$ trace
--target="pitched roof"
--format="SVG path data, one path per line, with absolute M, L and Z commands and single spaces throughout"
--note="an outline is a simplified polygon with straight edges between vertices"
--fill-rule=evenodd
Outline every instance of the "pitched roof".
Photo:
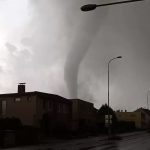
M 61 100 L 67 102 L 71 102 L 71 100 L 65 98 L 58 95 L 47 93 L 37 91 L 33 91 L 33 92 L 17 93 L 12 93 L 0 94 L 0 98 L 16 97 L 23 96 L 35 96 L 33 95 L 46 98 L 50 98 L 56 100 Z
M 146 113 L 150 116 L 150 110 L 149 109 L 141 108 L 143 107 L 140 108 L 136 110 L 135 111 L 135 112 L 139 112 L 142 111 Z

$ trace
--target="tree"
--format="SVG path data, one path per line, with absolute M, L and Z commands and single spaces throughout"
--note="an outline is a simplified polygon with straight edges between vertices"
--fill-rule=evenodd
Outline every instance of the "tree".
M 106 104 L 102 105 L 98 111 L 98 116 L 100 123 L 105 124 L 105 115 L 108 115 L 108 106 L 109 105 Z M 111 107 L 109 107 L 109 114 L 112 115 L 112 126 L 114 126 L 117 122 L 117 118 L 115 114 L 115 113 Z

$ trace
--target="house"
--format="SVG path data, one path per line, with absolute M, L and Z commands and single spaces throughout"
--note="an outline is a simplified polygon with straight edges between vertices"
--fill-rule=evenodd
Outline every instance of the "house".
M 56 126 L 61 124 L 62 125 L 66 126 L 66 128 L 71 128 L 72 106 L 72 101 L 64 98 L 60 96 L 51 94 L 34 91 L 35 92 L 25 92 L 25 84 L 19 84 L 18 87 L 18 93 L 16 93 L 0 94 L 0 117 L 2 118 L 11 117 L 15 117 L 20 119 L 23 125 L 27 125 L 36 127 L 40 127 L 43 123 L 41 122 L 45 121 L 46 124 L 51 127 L 51 129 L 55 128 Z
M 73 130 L 80 130 L 91 129 L 95 128 L 95 126 L 97 122 L 97 112 L 96 107 L 95 109 L 93 103 L 85 101 L 78 99 L 72 99 L 72 116 L 73 126 Z
M 26 92 L 25 89 L 25 83 L 20 83 L 18 86 L 18 92 L 14 93 L 0 94 L 0 118 L 13 117 L 19 118 L 21 121 L 23 125 L 33 126 L 39 128 L 43 127 L 42 128 L 46 129 L 46 132 L 50 132 L 59 129 L 66 129 L 76 131 L 81 128 L 89 127 L 87 128 L 89 128 L 93 126 L 96 121 L 96 111 L 93 105 L 93 103 L 88 102 L 78 99 L 67 99 L 63 97 L 57 95 L 46 93 L 36 91 L 32 92 Z
M 122 112 L 118 111 L 117 110 L 116 115 L 119 121 L 132 122 L 134 123 L 136 128 L 143 129 L 148 129 L 150 126 L 150 110 L 142 108 L 140 108 L 134 111 L 135 112 L 131 112 L 123 111 L 125 112 L 121 111 Z
M 141 113 L 141 128 L 145 129 L 149 129 L 150 127 L 150 110 L 148 109 L 142 108 L 142 107 L 138 109 L 134 112 L 138 112 Z
M 129 122 L 134 123 L 135 127 L 137 128 L 141 128 L 141 113 L 139 112 L 131 112 L 123 111 L 125 112 L 121 111 L 114 112 L 116 113 L 116 116 L 119 122 L 120 121 Z

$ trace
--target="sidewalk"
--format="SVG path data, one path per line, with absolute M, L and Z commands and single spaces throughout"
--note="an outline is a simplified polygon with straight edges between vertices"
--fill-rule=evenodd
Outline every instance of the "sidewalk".
M 68 139 L 70 140 L 66 139 L 67 140 L 57 139 L 52 138 L 46 139 L 48 140 L 44 143 L 46 144 L 41 144 L 28 146 L 24 146 L 13 148 L 8 148 L 4 150 L 37 150 L 46 149 L 54 146 L 59 144 L 62 145 L 68 145 L 81 143 L 88 142 L 86 143 L 93 141 L 105 141 L 109 138 L 108 137 L 107 135 L 102 135 L 104 136 L 90 136 L 86 138 L 74 139 Z M 147 132 L 145 131 L 139 131 L 135 132 L 129 133 L 118 134 L 117 136 L 121 137 L 122 138 L 138 135 L 145 133 Z

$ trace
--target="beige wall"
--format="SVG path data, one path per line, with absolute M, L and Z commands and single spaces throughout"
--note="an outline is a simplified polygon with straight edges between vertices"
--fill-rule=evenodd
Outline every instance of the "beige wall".
M 135 123 L 135 125 L 137 128 L 141 128 L 141 113 L 139 112 L 116 112 L 116 115 L 119 121 L 131 121 Z
M 140 108 L 136 110 L 136 112 L 140 112 L 141 114 L 141 125 L 143 129 L 145 129 L 150 128 L 150 117 L 149 110 L 141 108 Z
M 17 97 L 12 97 L 0 98 L 0 101 L 6 101 L 6 114 L 1 115 L 1 117 L 15 117 L 20 119 L 24 126 L 25 125 L 33 125 L 34 123 L 34 119 L 36 112 L 36 96 L 19 96 Z

